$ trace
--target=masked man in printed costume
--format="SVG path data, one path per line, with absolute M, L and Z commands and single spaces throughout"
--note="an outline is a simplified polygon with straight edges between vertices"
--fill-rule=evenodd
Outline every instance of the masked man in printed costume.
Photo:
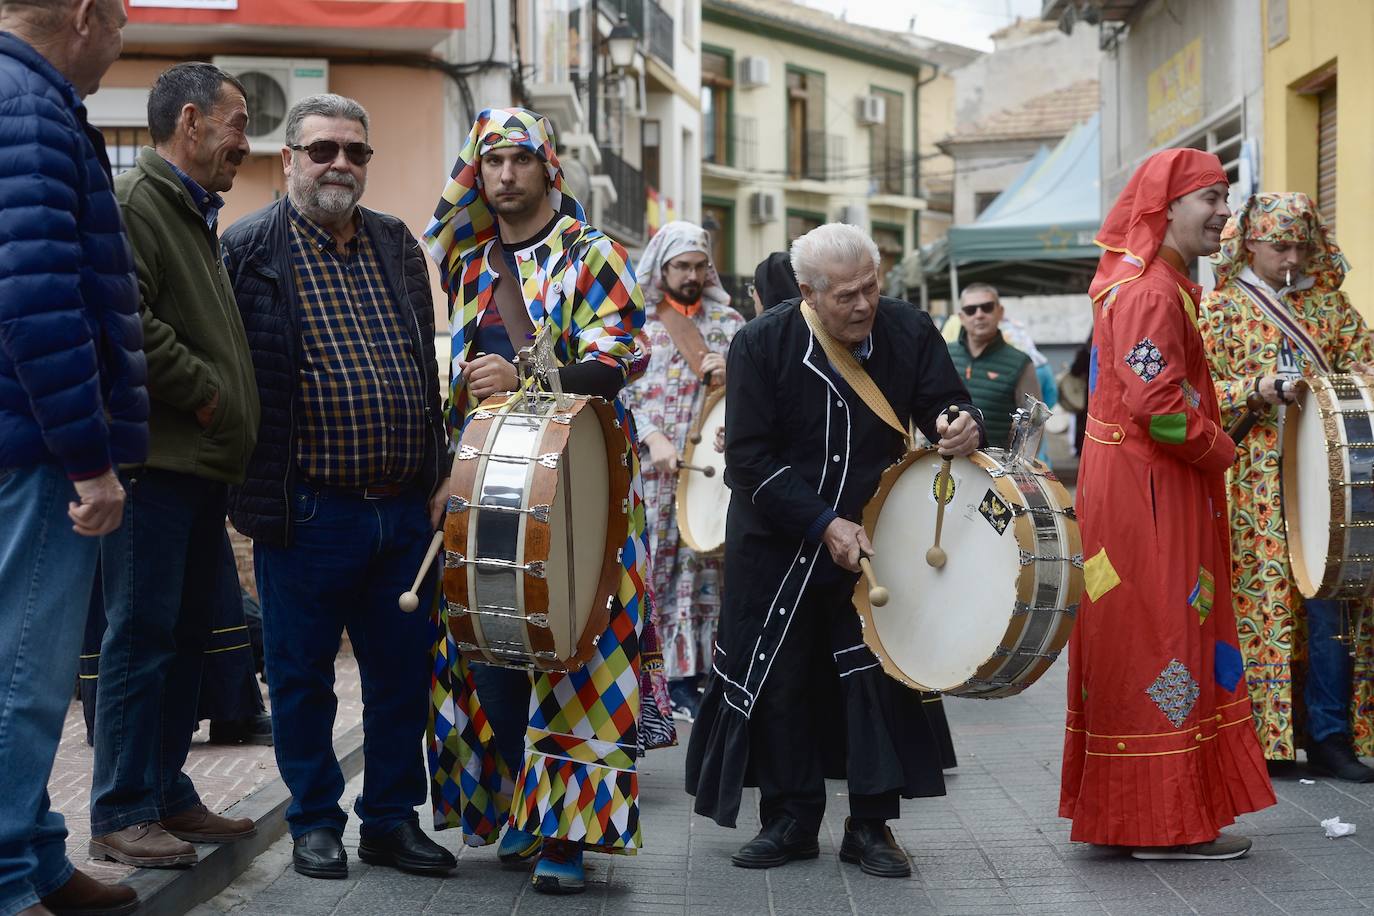
M 911 420 L 947 454 L 968 455 L 982 440 L 981 426 L 938 331 L 926 314 L 904 302 L 879 296 L 878 249 L 859 228 L 828 223 L 794 241 L 791 256 L 804 301 L 794 299 L 769 309 L 737 333 L 728 357 L 726 481 L 732 491 L 727 525 L 726 568 L 733 571 L 725 596 L 712 678 L 690 740 L 686 782 L 697 812 L 733 828 L 746 784 L 759 786 L 761 831 L 731 859 L 740 868 L 768 868 L 819 855 L 817 838 L 825 805 L 825 775 L 848 779 L 850 814 L 839 856 L 869 874 L 895 878 L 910 874 L 910 864 L 886 823 L 900 814 L 900 798 L 944 794 L 940 752 L 925 716 L 921 694 L 888 677 L 864 642 L 852 600 L 861 554 L 873 553 L 859 520 L 885 469 L 902 456 Z M 951 424 L 942 413 L 951 404 L 962 411 Z M 847 372 L 868 395 L 861 397 L 842 374 Z
M 1095 306 L 1087 427 L 1076 504 L 1083 542 L 1085 592 L 1069 647 L 1068 707 L 1059 814 L 1072 820 L 1071 840 L 1132 848 L 1133 857 L 1148 859 L 1231 859 L 1246 854 L 1251 841 L 1219 832 L 1241 814 L 1275 803 L 1251 721 L 1232 604 L 1225 476 L 1235 457 L 1235 447 L 1223 429 L 1196 320 L 1200 290 L 1186 274 L 1188 262 L 1217 250 L 1227 216 L 1225 172 L 1216 156 L 1187 148 L 1156 153 L 1137 170 L 1104 222 L 1096 243 L 1106 249 L 1090 291 Z
M 1355 753 L 1374 754 L 1370 677 L 1374 662 L 1374 621 L 1370 602 L 1349 602 L 1345 609 L 1360 638 L 1353 665 L 1347 647 L 1340 642 L 1342 609 L 1338 601 L 1302 599 L 1291 575 L 1279 478 L 1279 410 L 1270 408 L 1249 432 L 1229 476 L 1234 598 L 1241 647 L 1262 750 L 1270 761 L 1292 761 L 1296 753 L 1293 710 L 1295 694 L 1304 708 L 1308 764 L 1336 777 L 1357 782 L 1374 781 L 1374 770 L 1360 763 Z M 1224 421 L 1229 423 L 1245 411 L 1247 397 L 1256 389 L 1270 406 L 1292 401 L 1299 392 L 1295 382 L 1304 376 L 1363 371 L 1374 361 L 1374 337 L 1340 288 L 1349 265 L 1308 196 L 1301 193 L 1254 195 L 1224 232 L 1221 251 L 1213 257 L 1217 286 L 1204 301 L 1202 329 Z M 1302 693 L 1294 691 L 1294 668 L 1301 668 Z
M 651 546 L 653 591 L 673 705 L 680 717 L 694 718 L 699 704 L 698 681 L 708 671 L 720 609 L 722 573 L 720 558 L 698 556 L 680 538 L 676 508 L 678 466 L 700 406 L 703 380 L 716 389 L 725 385 L 725 352 L 744 319 L 734 310 L 710 259 L 710 243 L 704 228 L 683 220 L 665 224 L 651 239 L 637 267 L 648 313 L 645 329 L 652 355 L 645 375 L 625 390 L 626 405 L 631 409 L 652 466 L 644 470 L 644 487 Z M 709 442 L 715 430 L 702 430 Z
M 505 862 L 539 855 L 532 880 L 537 891 L 575 893 L 584 889 L 583 850 L 633 854 L 641 843 L 636 760 L 640 711 L 640 632 L 646 570 L 643 503 L 634 434 L 626 412 L 615 400 L 635 359 L 633 338 L 643 324 L 643 298 L 625 249 L 586 223 L 581 205 L 565 190 L 549 124 L 542 116 L 522 109 L 488 109 L 479 114 L 425 235 L 450 300 L 453 368 L 448 417 L 455 445 L 467 420 L 482 399 L 518 387 L 513 338 L 524 340 L 536 327 L 553 327 L 562 390 L 612 399 L 625 434 L 625 455 L 631 471 L 630 532 L 622 551 L 623 573 L 608 625 L 586 667 L 572 674 L 535 673 L 467 663 L 444 626 L 435 648 L 431 752 L 436 827 L 460 826 L 469 845 L 495 842 L 505 824 L 499 853 Z M 527 326 L 511 330 L 503 313 Z

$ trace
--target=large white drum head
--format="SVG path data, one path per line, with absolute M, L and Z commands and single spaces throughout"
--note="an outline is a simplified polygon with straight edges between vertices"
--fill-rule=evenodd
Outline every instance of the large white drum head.
M 1322 584 L 1330 549 L 1332 513 L 1327 443 L 1318 397 L 1308 389 L 1301 394 L 1295 406 L 1288 409 L 1285 416 L 1285 445 L 1283 491 L 1286 528 L 1295 580 L 1304 596 L 1312 597 Z
M 717 398 L 707 413 L 701 427 L 702 440 L 690 452 L 689 462 L 697 466 L 714 468 L 715 474 L 708 478 L 701 472 L 683 470 L 679 472 L 678 522 L 680 534 L 689 547 L 699 553 L 712 553 L 722 549 L 725 541 L 725 529 L 730 493 L 724 481 L 725 456 L 714 448 L 716 430 L 725 426 L 725 398 Z
M 559 483 L 549 516 L 550 548 L 546 572 L 549 590 L 549 620 L 559 658 L 566 659 L 572 656 L 596 604 L 605 555 L 608 520 L 611 504 L 609 469 L 607 465 L 607 446 L 598 416 L 588 405 L 573 415 L 567 448 L 559 461 Z
M 892 593 L 888 605 L 872 608 L 872 617 L 884 651 L 910 681 L 928 690 L 950 690 L 964 683 L 993 655 L 1005 634 L 1016 599 L 1016 581 L 1020 569 L 1018 544 L 1010 515 L 992 514 L 984 503 L 989 493 L 995 494 L 992 478 L 968 458 L 954 458 L 951 468 L 955 489 L 944 515 L 941 542 L 948 560 L 940 570 L 928 565 L 925 554 L 933 542 L 937 504 L 933 487 L 943 460 L 935 453 L 914 460 L 895 482 L 882 507 L 872 535 L 875 555 L 871 561 L 877 580 Z

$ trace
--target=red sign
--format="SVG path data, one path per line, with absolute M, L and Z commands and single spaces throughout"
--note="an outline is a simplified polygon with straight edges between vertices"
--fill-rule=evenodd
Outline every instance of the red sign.
M 465 24 L 465 0 L 288 0 L 237 0 L 236 9 L 197 8 L 191 3 L 160 7 L 133 5 L 129 11 L 131 22 L 142 24 L 174 24 L 197 25 L 218 24 L 288 26 L 318 28 L 370 29 L 462 29 Z

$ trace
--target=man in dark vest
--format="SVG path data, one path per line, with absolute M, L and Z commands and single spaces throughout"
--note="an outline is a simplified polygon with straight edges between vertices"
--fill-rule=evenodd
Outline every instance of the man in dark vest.
M 1031 358 L 1005 341 L 999 327 L 1004 312 L 996 289 L 987 283 L 974 283 L 965 288 L 961 296 L 959 318 L 963 327 L 957 339 L 949 344 L 950 355 L 976 406 L 982 411 L 989 445 L 1004 448 L 1008 443 L 1012 413 L 1023 404 L 1027 393 L 1040 399 L 1041 391 Z

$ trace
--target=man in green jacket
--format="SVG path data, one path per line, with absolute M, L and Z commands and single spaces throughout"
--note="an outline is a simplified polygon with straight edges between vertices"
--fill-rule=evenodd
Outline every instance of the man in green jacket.
M 148 96 L 149 131 L 156 148 L 142 148 L 134 168 L 116 178 L 115 189 L 135 255 L 148 370 L 150 449 L 146 464 L 120 469 L 128 495 L 121 529 L 103 541 L 101 556 L 108 626 L 101 648 L 91 808 L 91 855 L 145 868 L 193 864 L 198 858 L 190 842 L 224 842 L 253 834 L 253 822 L 209 813 L 183 769 L 194 727 L 204 651 L 211 636 L 211 611 L 234 575 L 225 526 L 227 487 L 242 480 L 258 434 L 259 402 L 246 337 L 222 258 L 216 228 L 218 211 L 249 148 L 245 132 L 249 114 L 242 85 L 211 65 L 192 63 L 173 66 L 158 78 Z
M 1023 404 L 1027 393 L 1041 399 L 1041 390 L 1031 358 L 1005 341 L 999 326 L 1004 313 L 997 290 L 987 283 L 973 283 L 964 289 L 960 299 L 959 317 L 962 327 L 957 340 L 949 343 L 950 355 L 970 394 L 974 404 L 983 413 L 988 445 L 1003 448 L 1008 445 L 1012 413 Z

